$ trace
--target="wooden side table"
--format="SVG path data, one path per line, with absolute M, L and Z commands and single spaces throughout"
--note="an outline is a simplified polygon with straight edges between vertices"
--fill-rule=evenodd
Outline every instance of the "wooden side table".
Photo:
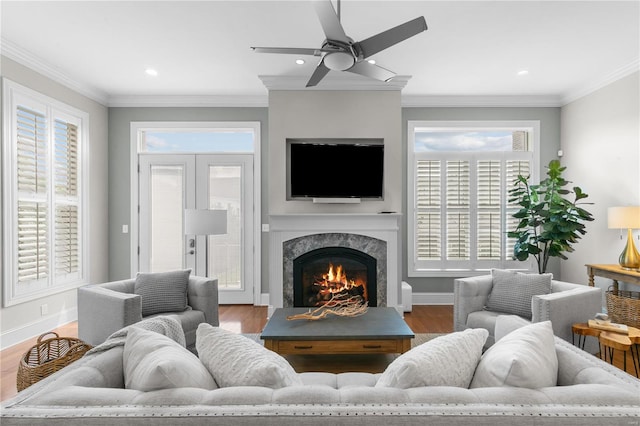
M 588 323 L 577 323 L 572 325 L 572 342 L 575 346 L 575 335 L 578 335 L 578 347 L 584 350 L 584 343 L 587 336 L 592 336 L 598 338 L 601 359 L 607 360 L 607 350 L 609 355 L 610 363 L 613 363 L 614 350 L 622 350 L 624 353 L 623 364 L 626 372 L 626 353 L 631 352 L 635 372 L 636 376 L 640 378 L 639 374 L 640 366 L 640 329 L 633 327 L 628 327 L 628 334 L 619 333 L 590 327 Z
M 610 364 L 613 364 L 614 350 L 622 350 L 624 355 L 623 366 L 625 372 L 626 370 L 627 352 L 631 352 L 632 360 L 636 377 L 640 377 L 638 371 L 638 364 L 640 362 L 637 358 L 636 353 L 638 352 L 637 347 L 637 343 L 630 338 L 630 336 L 618 333 L 602 331 L 599 336 L 599 342 L 601 346 L 601 355 L 604 354 L 604 360 L 607 361 L 607 353 L 608 351 Z M 636 350 L 634 353 L 634 346 Z
M 594 336 L 597 340 L 601 332 L 601 330 L 589 327 L 588 323 L 578 323 L 572 325 L 572 344 L 576 345 L 575 344 L 574 337 L 578 334 L 578 345 L 577 345 L 580 349 L 584 350 L 585 342 L 587 336 Z
M 613 286 L 614 290 L 618 290 L 618 281 L 628 282 L 636 285 L 640 285 L 640 271 L 633 271 L 624 269 L 618 265 L 602 264 L 586 264 L 589 281 L 589 286 L 594 286 L 594 276 L 599 276 L 605 278 L 609 278 L 613 280 Z

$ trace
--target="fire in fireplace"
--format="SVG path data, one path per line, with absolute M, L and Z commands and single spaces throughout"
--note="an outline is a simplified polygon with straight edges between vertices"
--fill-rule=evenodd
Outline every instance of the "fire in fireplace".
M 341 247 L 324 247 L 304 254 L 293 260 L 294 276 L 293 284 L 294 306 L 299 307 L 316 307 L 321 306 L 336 296 L 360 297 L 371 306 L 377 306 L 376 293 L 376 259 L 363 252 L 354 249 Z

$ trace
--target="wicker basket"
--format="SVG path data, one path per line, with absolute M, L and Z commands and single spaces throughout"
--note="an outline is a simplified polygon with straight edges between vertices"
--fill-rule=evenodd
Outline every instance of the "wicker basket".
M 80 358 L 92 347 L 77 338 L 61 337 L 55 332 L 51 332 L 40 335 L 37 340 L 37 344 L 28 350 L 21 358 L 17 375 L 17 390 L 20 391 L 41 380 Z M 44 338 L 50 335 L 54 335 L 55 337 Z
M 606 293 L 606 300 L 608 315 L 612 322 L 617 323 L 625 324 L 633 327 L 640 328 L 640 292 L 631 291 L 615 290 L 610 288 Z

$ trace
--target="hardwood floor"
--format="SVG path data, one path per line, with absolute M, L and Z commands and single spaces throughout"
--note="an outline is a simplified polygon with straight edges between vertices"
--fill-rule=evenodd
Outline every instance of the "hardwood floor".
M 262 306 L 238 305 L 224 305 L 219 308 L 220 327 L 238 333 L 260 333 L 267 321 L 267 308 Z M 414 333 L 447 333 L 453 331 L 453 307 L 449 305 L 443 306 L 433 306 L 415 305 L 411 313 L 406 313 L 404 319 Z M 17 393 L 16 386 L 16 376 L 20 360 L 23 354 L 36 343 L 37 338 L 33 338 L 4 350 L 0 352 L 0 400 L 4 401 Z M 61 336 L 77 337 L 77 322 L 72 322 L 53 330 Z M 622 356 L 620 351 L 616 351 L 615 365 L 622 369 Z M 305 369 L 309 359 L 292 359 L 292 363 L 297 363 Z M 627 371 L 631 374 L 635 374 L 630 358 L 627 363 Z M 385 363 L 381 363 L 379 368 L 384 368 Z

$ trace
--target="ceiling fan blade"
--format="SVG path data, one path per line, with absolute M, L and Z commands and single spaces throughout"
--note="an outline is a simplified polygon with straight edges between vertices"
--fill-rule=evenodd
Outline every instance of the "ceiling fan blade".
M 306 48 L 296 48 L 274 47 L 251 47 L 252 50 L 259 53 L 267 53 L 286 54 L 307 55 L 320 56 L 326 51 L 322 49 Z
M 346 71 L 361 75 L 378 80 L 383 81 L 388 81 L 396 75 L 394 72 L 373 64 L 371 64 L 365 61 L 360 61 L 362 62 L 358 62 L 348 69 Z
M 306 85 L 306 87 L 310 87 L 315 86 L 323 79 L 330 70 L 324 65 L 324 61 L 322 60 L 318 65 Z
M 330 0 L 313 1 L 319 19 L 327 40 L 336 40 L 345 43 L 350 43 L 350 40 L 347 36 L 341 24 Z
M 421 16 L 405 23 L 361 41 L 357 43 L 365 59 L 387 48 L 418 34 L 423 31 L 427 30 L 427 25 L 424 17 Z

